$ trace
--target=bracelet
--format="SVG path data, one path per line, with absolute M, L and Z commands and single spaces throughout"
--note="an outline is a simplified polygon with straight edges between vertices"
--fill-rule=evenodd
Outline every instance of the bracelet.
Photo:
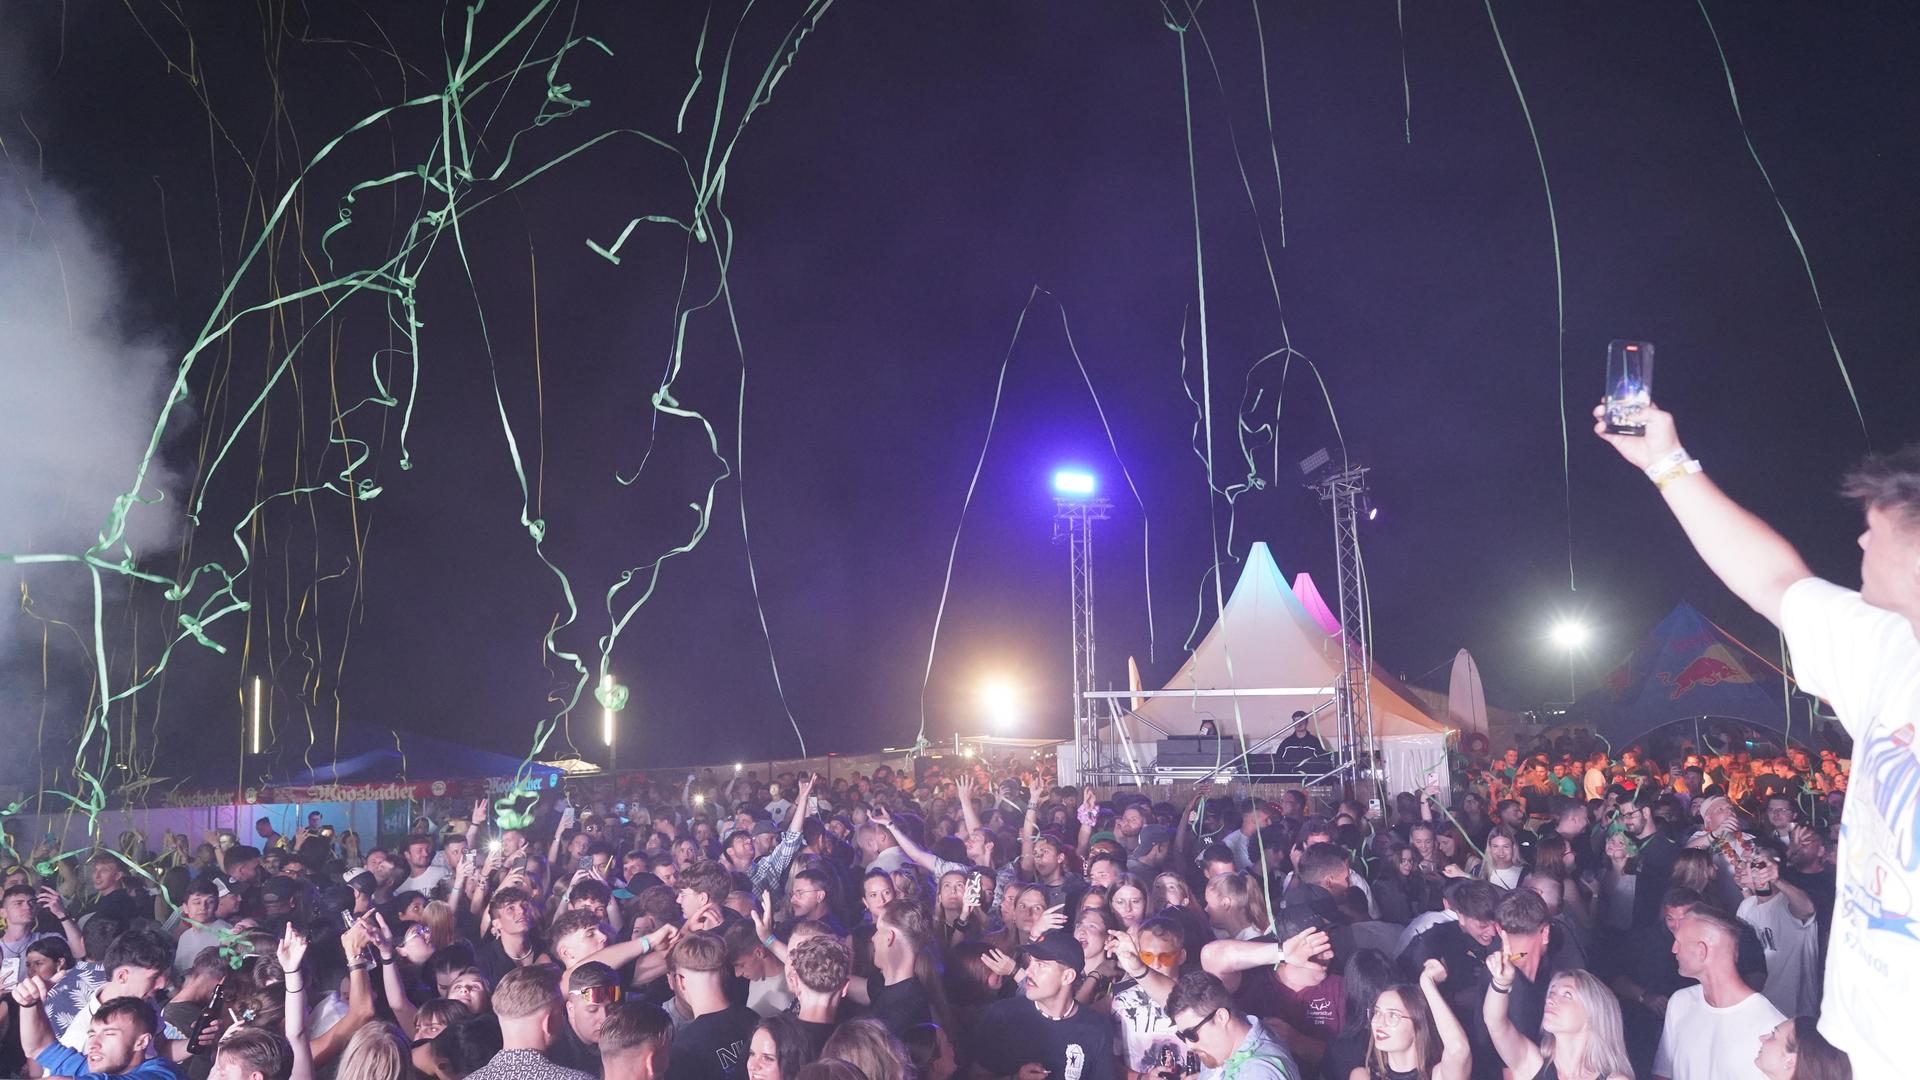
M 1503 985 L 1495 981 L 1490 981 L 1490 988 L 1493 992 L 1505 995 L 1512 993 L 1512 982 Z
M 349 972 L 353 972 L 366 971 L 370 965 L 363 961 L 355 961 L 348 964 L 348 968 Z
M 1702 472 L 1702 464 L 1696 459 L 1688 458 L 1682 462 L 1672 466 L 1652 477 L 1657 489 L 1664 491 L 1671 484 L 1690 475 Z
M 304 986 L 295 986 L 289 983 L 283 984 L 286 994 L 299 994 L 304 992 Z
M 762 943 L 770 950 L 776 948 L 779 943 L 778 939 L 775 935 L 769 934 L 762 939 Z M 964 924 L 955 924 L 956 927 L 964 926 Z
M 1689 458 L 1688 453 L 1682 448 L 1677 448 L 1647 466 L 1643 471 L 1650 480 L 1656 480 L 1663 473 L 1669 470 L 1683 465 Z

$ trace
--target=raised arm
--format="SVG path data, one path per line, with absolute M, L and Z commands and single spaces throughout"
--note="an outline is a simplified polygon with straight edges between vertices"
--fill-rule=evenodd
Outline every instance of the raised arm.
M 1423 966 L 1419 981 L 1420 988 L 1428 1006 L 1436 1031 L 1442 1041 L 1442 1056 L 1433 1073 L 1434 1080 L 1466 1080 L 1472 1069 L 1471 1051 L 1466 1031 L 1439 989 L 1439 983 L 1446 979 L 1446 969 L 1440 960 L 1429 958 Z M 1516 1069 L 1514 1075 L 1533 1075 Z
M 12 990 L 12 997 L 18 1007 L 16 1011 L 20 1019 L 20 1042 L 28 1060 L 32 1061 L 43 1050 L 55 1041 L 51 1027 L 42 1007 L 48 988 L 45 980 L 37 976 L 27 976 L 16 983 Z
M 1330 950 L 1330 941 L 1325 930 L 1310 928 L 1282 942 L 1243 941 L 1228 939 L 1206 943 L 1201 954 L 1202 969 L 1219 977 L 1231 989 L 1237 989 L 1240 972 L 1263 966 L 1275 967 L 1277 978 L 1290 989 L 1298 991 L 1317 986 L 1326 979 L 1326 967 L 1317 959 Z
M 1535 1076 L 1543 1064 L 1538 1046 L 1517 1029 L 1509 1015 L 1510 999 L 1516 972 L 1509 962 L 1503 949 L 1496 948 L 1485 962 L 1493 981 L 1484 997 L 1482 1010 L 1485 1023 L 1495 1049 L 1514 1076 Z M 1428 960 L 1428 965 L 1438 964 L 1438 960 Z
M 1798 552 L 1777 531 L 1725 494 L 1682 449 L 1672 415 L 1649 404 L 1639 414 L 1645 426 L 1645 436 L 1610 435 L 1605 432 L 1604 407 L 1595 408 L 1595 432 L 1638 468 L 1651 471 L 1668 506 L 1708 568 L 1743 601 L 1774 624 L 1779 624 L 1781 599 L 1790 585 L 1813 575 Z
M 1024 880 L 1033 880 L 1036 874 L 1033 857 L 1033 849 L 1037 828 L 1038 801 L 1037 792 L 1030 789 L 1028 803 L 1019 836 L 1020 852 L 1020 872 Z
M 955 785 L 965 825 L 969 832 L 977 832 L 982 830 L 982 824 L 973 801 L 975 785 L 972 775 L 964 773 L 956 778 Z
M 306 1027 L 307 1014 L 306 975 L 302 967 L 308 943 L 290 921 L 277 948 L 277 957 L 284 973 L 285 1004 L 284 1009 L 284 1032 L 292 1051 L 292 1067 L 288 1080 L 313 1080 L 314 1072 L 312 1051 L 307 1038 Z
M 396 959 L 395 945 L 390 928 L 381 913 L 376 910 L 362 920 L 364 932 L 377 950 L 385 999 L 401 1029 L 406 1032 L 412 1032 L 417 1009 L 408 998 Z
M 57 920 L 68 946 L 76 958 L 88 959 L 86 945 L 81 930 L 66 908 L 64 899 L 57 890 L 47 886 L 41 886 L 38 891 L 38 903 Z
M 953 869 L 954 865 L 941 860 L 912 840 L 893 820 L 889 812 L 882 806 L 877 804 L 869 809 L 868 816 L 876 824 L 887 830 L 907 857 L 937 877 L 949 869 Z

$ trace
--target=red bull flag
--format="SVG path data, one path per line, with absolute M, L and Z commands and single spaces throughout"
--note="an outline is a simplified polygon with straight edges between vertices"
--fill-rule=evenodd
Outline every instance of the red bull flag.
M 1786 727 L 1783 680 L 1778 668 L 1714 625 L 1689 604 L 1681 602 L 1641 641 L 1630 656 L 1603 677 L 1601 685 L 1578 698 L 1572 719 L 1591 726 L 1614 745 L 1623 747 L 1653 730 L 1673 722 L 1709 716 L 1734 718 L 1779 733 Z

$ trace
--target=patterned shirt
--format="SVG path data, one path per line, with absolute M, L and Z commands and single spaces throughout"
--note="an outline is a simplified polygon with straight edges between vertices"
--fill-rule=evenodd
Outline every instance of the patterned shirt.
M 485 1065 L 468 1075 L 469 1080 L 594 1080 L 591 1074 L 557 1065 L 537 1051 L 529 1049 L 502 1049 Z

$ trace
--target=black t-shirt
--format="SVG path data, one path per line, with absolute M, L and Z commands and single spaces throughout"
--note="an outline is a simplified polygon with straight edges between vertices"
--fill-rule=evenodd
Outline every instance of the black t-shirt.
M 669 1065 L 666 1074 L 668 1080 L 745 1080 L 748 1045 L 760 1017 L 745 1006 L 731 1006 L 726 1009 L 698 1017 L 679 1028 L 674 1035 Z
M 886 984 L 882 975 L 877 972 L 868 978 L 867 984 L 872 1016 L 881 1020 L 896 1037 L 903 1036 L 907 1030 L 919 1024 L 933 1022 L 930 1002 L 924 988 L 918 979 L 910 977 L 892 985 Z
M 136 897 L 128 887 L 122 887 L 98 898 L 90 914 L 119 920 L 125 925 L 130 926 L 133 920 L 142 916 L 142 911 L 144 896 Z M 152 913 L 150 909 L 145 912 L 147 917 L 151 917 Z
M 837 1029 L 837 1023 L 826 1023 L 802 1020 L 795 1016 L 795 1022 L 807 1040 L 807 1061 L 817 1060 L 822 1054 L 826 1043 Z
M 983 1012 L 975 1030 L 992 1035 L 976 1040 L 976 1065 L 996 1076 L 1011 1076 L 1027 1063 L 1039 1063 L 1055 1077 L 1077 1076 L 1084 1080 L 1116 1080 L 1113 1017 L 1079 1006 L 1063 1020 L 1049 1020 L 1041 1015 L 1031 1000 L 1016 997 L 995 1002 Z
M 547 1059 L 557 1065 L 598 1076 L 602 1075 L 603 1067 L 597 1046 L 590 1045 L 580 1038 L 569 1021 L 562 1020 L 558 1025 L 559 1029 L 553 1041 L 544 1053 Z
M 507 955 L 501 939 L 496 936 L 489 936 L 475 949 L 476 964 L 487 976 L 490 983 L 497 985 L 500 979 L 520 965 Z M 532 950 L 533 956 L 537 957 L 546 951 L 545 943 L 535 935 L 529 934 L 525 947 Z

